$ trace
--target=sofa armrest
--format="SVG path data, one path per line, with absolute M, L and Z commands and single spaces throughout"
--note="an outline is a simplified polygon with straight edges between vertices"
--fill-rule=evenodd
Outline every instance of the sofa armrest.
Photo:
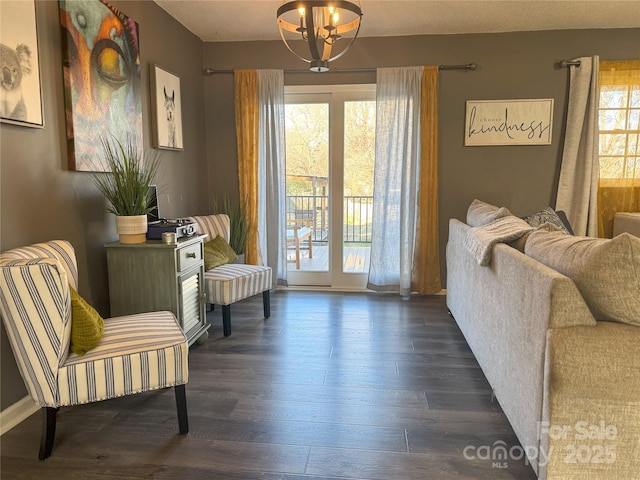
M 553 328 L 548 331 L 547 348 L 545 366 L 544 421 L 541 439 L 551 453 L 547 467 L 547 478 L 615 478 L 619 480 L 636 479 L 640 464 L 640 327 L 601 321 L 594 327 Z

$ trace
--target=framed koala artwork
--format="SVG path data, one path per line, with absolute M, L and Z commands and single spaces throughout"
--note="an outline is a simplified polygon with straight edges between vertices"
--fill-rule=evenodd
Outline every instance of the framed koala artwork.
M 40 128 L 44 126 L 37 37 L 35 1 L 13 0 L 2 0 L 0 22 L 0 38 L 2 73 L 0 85 L 0 118 L 2 122 L 29 127 Z
M 151 86 L 150 90 L 152 95 L 151 103 L 152 111 L 152 117 L 154 125 L 153 130 L 153 146 L 161 149 L 178 150 L 183 150 L 182 120 L 181 109 L 180 78 L 156 65 L 151 65 Z

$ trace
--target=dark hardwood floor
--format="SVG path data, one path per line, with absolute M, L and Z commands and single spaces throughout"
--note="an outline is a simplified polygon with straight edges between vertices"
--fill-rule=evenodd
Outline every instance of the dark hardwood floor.
M 206 344 L 193 346 L 190 352 L 190 380 L 187 386 L 190 434 L 179 436 L 173 390 L 158 391 L 60 410 L 53 455 L 45 461 L 37 461 L 41 419 L 39 411 L 1 437 L 0 478 L 5 479 L 189 479 L 304 480 L 367 479 L 390 480 L 508 479 L 527 480 L 536 478 L 531 467 L 512 458 L 498 466 L 490 460 L 471 458 L 480 446 L 490 452 L 496 442 L 504 442 L 508 448 L 519 444 L 499 405 L 492 401 L 490 388 L 454 320 L 447 313 L 444 296 L 416 297 L 404 301 L 395 295 L 377 294 L 280 291 L 272 294 L 271 319 L 262 319 L 261 295 L 232 306 L 233 336 L 222 336 L 220 308 L 208 313 L 213 328 Z

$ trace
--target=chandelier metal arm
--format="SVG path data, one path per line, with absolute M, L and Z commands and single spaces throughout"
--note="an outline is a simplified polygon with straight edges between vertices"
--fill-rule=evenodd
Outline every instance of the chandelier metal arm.
M 313 59 L 320 59 L 320 54 L 316 42 L 317 38 L 316 27 L 314 23 L 313 12 L 313 8 L 305 8 L 305 19 L 307 31 L 308 38 L 307 40 L 309 47 L 310 52 Z
M 357 37 L 357 33 L 356 31 L 356 35 L 352 37 L 350 41 L 348 46 L 338 54 L 330 60 L 332 60 L 332 61 L 337 59 L 341 57 L 348 51 L 350 47 L 354 42 Z

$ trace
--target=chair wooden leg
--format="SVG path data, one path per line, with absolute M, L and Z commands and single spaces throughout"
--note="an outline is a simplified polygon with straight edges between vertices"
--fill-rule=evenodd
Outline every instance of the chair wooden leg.
M 267 290 L 263 292 L 263 303 L 264 317 L 269 319 L 270 315 L 270 292 L 271 291 Z
M 223 305 L 222 307 L 223 321 L 223 332 L 225 337 L 227 337 L 231 335 L 231 328 L 230 309 L 230 305 Z
M 309 257 L 310 259 L 313 258 L 312 253 L 312 239 L 310 234 L 308 240 L 309 246 L 308 251 L 309 249 Z
M 54 441 L 56 426 L 56 417 L 57 409 L 52 407 L 44 407 L 42 410 L 42 423 L 41 438 L 39 454 L 39 459 L 43 460 L 47 458 L 51 455 Z
M 188 418 L 185 385 L 183 384 L 181 385 L 175 385 L 174 387 L 177 409 L 178 418 L 179 426 L 179 434 L 185 434 L 189 432 Z

